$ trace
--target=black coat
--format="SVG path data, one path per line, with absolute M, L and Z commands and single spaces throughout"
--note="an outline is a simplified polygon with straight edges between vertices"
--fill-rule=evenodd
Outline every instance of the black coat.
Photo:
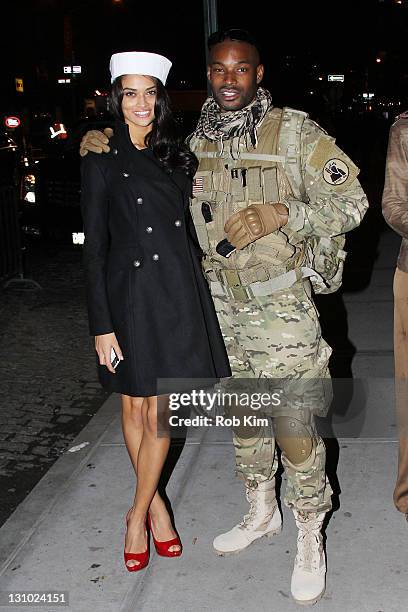
M 155 157 L 151 149 L 137 150 L 131 142 L 127 124 L 116 121 L 109 154 L 89 154 L 82 160 L 82 183 L 81 204 L 85 231 L 84 260 L 86 272 L 89 321 L 91 336 L 115 332 L 124 357 L 112 375 L 105 366 L 98 366 L 100 382 L 108 390 L 135 396 L 149 396 L 168 391 L 156 380 L 164 378 L 219 378 L 231 375 L 228 360 L 208 286 L 201 269 L 199 248 L 189 209 L 189 197 L 191 193 L 191 180 L 180 170 L 169 175 Z

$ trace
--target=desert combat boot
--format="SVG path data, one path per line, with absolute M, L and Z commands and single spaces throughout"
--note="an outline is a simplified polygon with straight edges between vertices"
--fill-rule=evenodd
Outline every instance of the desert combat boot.
M 229 531 L 216 537 L 213 542 L 213 547 L 218 555 L 224 555 L 238 553 L 257 539 L 263 536 L 270 537 L 279 533 L 282 528 L 282 518 L 277 504 L 275 492 L 275 478 L 259 483 L 256 489 L 246 485 L 246 497 L 250 505 L 249 512 L 244 516 L 243 520 Z
M 325 591 L 326 567 L 325 553 L 323 547 L 323 537 L 321 531 L 325 513 L 308 512 L 304 511 L 303 512 L 293 509 L 298 530 L 297 545 L 297 550 L 291 582 L 291 592 L 293 597 L 298 604 L 308 605 L 312 605 L 318 601 L 323 595 Z

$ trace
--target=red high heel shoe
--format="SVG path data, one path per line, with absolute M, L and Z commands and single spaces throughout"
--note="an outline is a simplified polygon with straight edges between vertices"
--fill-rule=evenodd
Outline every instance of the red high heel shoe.
M 149 528 L 152 535 L 156 551 L 158 555 L 165 557 L 179 557 L 182 553 L 182 545 L 179 536 L 176 537 L 167 541 L 158 541 L 155 537 L 152 528 L 150 513 L 148 513 L 147 518 Z M 168 550 L 173 546 L 179 546 L 181 549 L 172 551 Z
M 139 571 L 143 569 L 148 565 L 149 561 L 149 541 L 147 537 L 147 531 L 145 527 L 147 542 L 147 547 L 145 551 L 141 553 L 137 553 L 127 552 L 124 549 L 124 558 L 126 569 L 130 572 Z M 137 561 L 140 563 L 137 565 L 130 566 L 126 563 L 131 560 Z M 128 516 L 131 509 L 130 509 L 127 514 L 125 518 L 126 526 L 128 523 Z

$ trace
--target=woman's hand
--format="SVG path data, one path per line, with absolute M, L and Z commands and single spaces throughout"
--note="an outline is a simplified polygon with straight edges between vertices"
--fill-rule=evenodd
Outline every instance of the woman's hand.
M 111 349 L 114 349 L 119 359 L 124 360 L 121 350 L 117 341 L 115 333 L 111 333 L 95 336 L 95 348 L 99 358 L 99 365 L 105 365 L 111 373 L 115 374 L 115 370 L 111 364 Z

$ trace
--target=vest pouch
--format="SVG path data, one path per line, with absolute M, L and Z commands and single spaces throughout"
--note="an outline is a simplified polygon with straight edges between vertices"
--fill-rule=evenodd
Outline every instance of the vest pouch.
M 260 202 L 263 201 L 262 177 L 261 166 L 257 166 L 255 167 L 248 167 L 247 172 L 246 178 L 247 186 L 248 200 L 256 202 Z
M 263 177 L 263 199 L 264 203 L 280 202 L 279 194 L 278 175 L 277 167 L 272 167 L 264 168 L 262 173 Z
M 246 184 L 246 176 L 247 172 L 246 168 L 240 168 L 231 168 L 230 171 L 231 178 L 230 187 L 230 192 L 235 202 L 241 202 L 246 200 L 245 190 Z
M 306 260 L 306 264 L 319 274 L 321 279 L 312 276 L 311 280 L 315 293 L 332 293 L 338 290 L 341 286 L 344 263 L 347 253 L 343 249 L 345 238 L 344 234 L 331 237 L 312 237 L 307 239 Z
M 224 167 L 219 171 L 214 171 L 212 174 L 213 199 L 219 201 L 225 201 L 226 195 L 231 193 L 231 183 L 232 179 L 230 170 Z

